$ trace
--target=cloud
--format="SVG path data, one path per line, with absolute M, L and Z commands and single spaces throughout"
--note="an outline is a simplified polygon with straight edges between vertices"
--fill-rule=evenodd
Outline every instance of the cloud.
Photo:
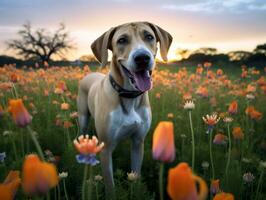
M 224 11 L 228 11 L 236 13 L 240 13 L 253 10 L 264 10 L 266 9 L 266 5 L 265 3 L 264 5 L 262 0 L 203 0 L 201 1 L 192 3 L 182 4 L 181 3 L 177 4 L 166 4 L 162 5 L 162 9 L 177 11 L 199 12 L 215 13 Z

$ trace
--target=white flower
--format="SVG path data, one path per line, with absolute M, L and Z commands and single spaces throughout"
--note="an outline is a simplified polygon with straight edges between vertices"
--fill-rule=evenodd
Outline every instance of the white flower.
M 195 108 L 195 104 L 194 104 L 193 100 L 189 100 L 185 102 L 184 109 L 189 110 L 193 110 Z
M 253 174 L 249 172 L 247 174 L 246 172 L 243 176 L 243 180 L 245 183 L 249 183 L 253 182 L 255 178 Z
M 201 165 L 203 169 L 208 169 L 209 167 L 209 163 L 207 161 L 203 161 Z
M 130 181 L 136 181 L 139 177 L 137 173 L 132 171 L 129 173 L 127 173 L 128 179 Z
M 222 120 L 226 123 L 231 123 L 233 120 L 233 118 L 231 117 L 226 117 Z
M 256 98 L 255 97 L 253 94 L 247 94 L 246 97 L 248 100 L 252 100 Z
M 13 133 L 13 131 L 7 131 L 7 130 L 3 132 L 3 136 L 9 136 L 10 134 L 10 137 Z
M 59 178 L 62 179 L 69 177 L 68 176 L 68 172 L 62 172 L 60 173 L 59 174 Z
M 100 181 L 104 178 L 100 175 L 95 175 L 94 178 L 95 181 Z

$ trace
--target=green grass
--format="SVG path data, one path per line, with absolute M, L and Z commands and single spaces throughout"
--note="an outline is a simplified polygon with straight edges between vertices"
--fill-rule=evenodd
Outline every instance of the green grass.
M 173 121 L 175 133 L 176 159 L 173 163 L 166 164 L 164 171 L 164 184 L 166 190 L 168 169 L 175 166 L 182 161 L 191 164 L 191 137 L 188 112 L 183 107 L 182 91 L 192 90 L 192 95 L 196 106 L 192 113 L 195 137 L 195 169 L 194 173 L 204 178 L 208 185 L 210 184 L 211 171 L 210 166 L 206 171 L 202 167 L 202 161 L 210 162 L 209 153 L 209 136 L 206 132 L 207 128 L 201 117 L 214 112 L 226 112 L 231 100 L 237 100 L 239 106 L 237 115 L 233 116 L 234 120 L 230 125 L 230 130 L 232 134 L 232 127 L 240 126 L 244 133 L 244 139 L 240 141 L 232 140 L 232 156 L 229 171 L 229 182 L 225 182 L 225 169 L 228 149 L 227 145 L 223 146 L 213 145 L 214 164 L 216 173 L 216 178 L 220 180 L 220 187 L 222 191 L 233 193 L 236 199 L 255 199 L 261 168 L 258 163 L 266 160 L 266 109 L 265 105 L 266 99 L 265 93 L 257 85 L 256 98 L 250 104 L 263 113 L 262 119 L 258 121 L 246 120 L 245 110 L 247 103 L 245 96 L 231 94 L 232 89 L 222 85 L 216 88 L 215 83 L 204 83 L 209 90 L 209 98 L 202 98 L 195 94 L 196 88 L 206 80 L 205 75 L 197 82 L 186 82 L 190 74 L 195 72 L 196 67 L 187 67 L 188 76 L 180 80 L 169 75 L 162 75 L 163 79 L 154 83 L 154 87 L 149 93 L 152 112 L 152 125 L 145 141 L 145 150 L 141 181 L 133 184 L 127 180 L 127 172 L 130 172 L 130 140 L 126 140 L 119 144 L 113 155 L 114 171 L 117 199 L 158 199 L 158 177 L 159 163 L 152 159 L 152 138 L 153 132 L 158 122 L 166 120 Z M 14 71 L 21 79 L 15 84 L 19 97 L 28 96 L 24 103 L 33 117 L 31 125 L 32 129 L 37 132 L 39 141 L 43 150 L 49 149 L 55 155 L 60 157 L 57 167 L 59 172 L 67 171 L 69 175 L 66 181 L 67 192 L 70 199 L 80 199 L 84 165 L 77 163 L 75 157 L 77 153 L 72 145 L 68 145 L 67 134 L 73 141 L 78 133 L 78 127 L 75 119 L 70 119 L 69 114 L 76 111 L 76 104 L 75 95 L 77 95 L 78 77 L 84 71 L 73 68 L 60 68 L 47 70 L 44 76 L 37 75 L 37 71 Z M 25 155 L 36 151 L 26 129 L 16 127 L 9 114 L 5 113 L 0 119 L 0 152 L 6 152 L 7 158 L 0 166 L 0 180 L 4 180 L 9 170 L 21 170 Z M 249 83 L 256 84 L 256 80 L 263 75 L 252 75 L 246 80 L 240 80 L 241 69 L 237 68 L 232 69 L 227 67 L 222 67 L 227 77 L 238 90 L 244 90 Z M 54 94 L 54 87 L 59 80 L 64 80 L 70 94 L 66 92 L 62 95 Z M 13 97 L 11 90 L 1 90 L 0 106 L 7 108 L 8 100 Z M 157 70 L 177 73 L 182 68 L 174 65 L 168 66 L 160 65 Z M 266 198 L 266 177 L 263 176 L 258 198 L 262 200 Z M 214 129 L 213 136 L 218 132 L 227 134 L 226 124 L 221 120 Z M 256 177 L 252 184 L 244 184 L 242 176 L 249 171 Z M 73 123 L 73 127 L 67 128 L 55 124 L 56 117 Z M 0 82 L 7 82 L 13 69 L 7 69 L 0 77 Z M 99 198 L 104 200 L 104 186 L 102 180 L 97 185 Z M 64 111 L 60 109 L 60 104 L 64 101 L 70 104 L 70 110 Z M 17 192 L 17 199 L 27 199 L 21 188 Z M 92 120 L 89 125 L 89 133 L 97 135 Z M 94 168 L 94 175 L 101 174 L 100 164 Z M 215 97 L 217 102 L 216 106 L 209 105 L 211 97 Z M 60 182 L 61 192 L 61 199 L 65 199 L 62 182 Z M 10 136 L 3 136 L 4 131 L 13 131 Z M 93 199 L 96 199 L 96 187 L 93 187 Z M 54 188 L 50 191 L 51 199 L 54 199 Z M 165 84 L 165 80 L 172 80 L 172 85 Z M 45 89 L 49 90 L 48 97 L 43 95 Z M 174 117 L 169 120 L 168 113 L 173 113 Z M 219 67 L 214 66 L 211 70 L 215 72 Z M 157 93 L 161 94 L 160 99 L 155 98 Z M 243 162 L 243 158 L 248 159 L 251 162 Z M 131 186 L 134 192 L 131 197 Z M 59 104 L 53 104 L 56 100 Z M 29 105 L 33 103 L 34 107 Z M 180 135 L 185 135 L 185 138 Z

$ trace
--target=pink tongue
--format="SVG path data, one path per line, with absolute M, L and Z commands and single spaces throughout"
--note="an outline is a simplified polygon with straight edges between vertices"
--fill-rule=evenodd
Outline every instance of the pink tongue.
M 149 76 L 149 71 L 145 70 L 143 71 L 142 71 L 134 73 L 134 80 L 135 78 L 137 88 L 141 91 L 144 92 L 151 89 L 152 84 L 150 74 Z

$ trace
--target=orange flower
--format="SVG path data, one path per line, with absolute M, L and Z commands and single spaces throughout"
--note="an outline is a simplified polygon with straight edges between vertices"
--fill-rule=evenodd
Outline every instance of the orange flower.
M 218 145 L 222 145 L 226 144 L 226 139 L 228 138 L 224 135 L 220 133 L 219 133 L 217 134 L 216 134 L 213 140 L 213 143 Z
M 22 99 L 13 99 L 9 100 L 9 105 L 8 110 L 12 115 L 12 117 L 16 124 L 17 125 L 20 127 L 24 127 L 31 123 L 32 119 L 31 115 L 28 112 L 23 103 Z
M 238 110 L 238 105 L 236 101 L 234 101 L 236 100 L 232 101 L 230 105 L 229 104 L 228 112 L 231 114 L 236 114 Z
M 174 126 L 172 122 L 166 121 L 162 121 L 161 123 L 160 121 L 156 128 L 153 135 L 153 140 L 152 149 L 153 157 L 156 161 L 157 160 L 164 162 L 172 162 L 175 158 L 175 153 L 174 134 Z
M 208 191 L 206 184 L 201 178 L 193 174 L 191 169 L 190 168 L 187 163 L 181 163 L 176 166 L 176 167 L 169 169 L 168 174 L 167 192 L 172 200 L 184 200 L 195 199 L 202 200 L 206 199 Z M 200 183 L 199 184 L 199 195 L 197 192 L 196 182 Z
M 222 76 L 223 74 L 223 70 L 222 69 L 218 69 L 216 73 L 218 77 L 219 76 Z
M 189 93 L 184 93 L 183 96 L 183 100 L 185 101 L 192 100 L 192 95 Z
M 262 113 L 258 111 L 253 107 L 255 106 L 250 106 L 246 108 L 245 113 L 249 116 L 251 117 L 249 118 L 256 120 L 260 120 L 262 117 Z
M 256 90 L 256 86 L 249 84 L 247 87 L 246 92 L 249 93 L 254 93 Z
M 216 194 L 214 198 L 212 199 L 215 200 L 234 200 L 234 196 L 230 193 L 225 193 L 224 192 Z
M 245 70 L 243 70 L 241 76 L 242 78 L 246 78 L 248 74 L 249 73 Z
M 155 97 L 156 99 L 160 99 L 161 98 L 161 94 L 159 92 L 157 93 L 156 93 Z
M 208 97 L 208 89 L 205 87 L 201 86 L 197 89 L 196 94 L 197 94 L 203 97 Z
M 238 140 L 242 140 L 244 137 L 243 131 L 242 131 L 241 127 L 234 127 L 232 132 L 234 139 Z
M 19 78 L 17 74 L 16 73 L 12 73 L 10 76 L 10 78 L 11 82 L 15 83 L 18 82 Z
M 205 117 L 202 117 L 203 120 L 207 125 L 211 126 L 215 126 L 213 125 L 217 124 L 220 119 L 220 117 L 216 116 L 218 115 L 214 113 L 210 115 L 206 115 Z
M 201 75 L 203 72 L 203 68 L 200 66 L 198 66 L 196 70 L 196 74 L 197 74 Z
M 29 154 L 25 159 L 23 166 L 23 175 L 22 173 L 23 179 L 23 188 L 26 194 L 30 195 L 39 194 L 39 193 L 43 194 L 47 193 L 49 189 L 54 187 L 58 184 L 58 180 L 59 180 L 57 171 L 55 165 L 53 164 L 41 161 L 38 156 L 34 154 Z
M 102 150 L 104 146 L 104 144 L 103 142 L 98 145 L 99 142 L 98 139 L 94 136 L 93 135 L 91 140 L 89 137 L 89 135 L 82 135 L 77 138 L 79 139 L 75 139 L 74 142 L 73 142 L 76 149 L 80 154 L 85 155 L 92 154 L 96 154 Z
M 61 110 L 68 110 L 70 106 L 68 103 L 62 103 L 61 106 Z
M 213 181 L 212 179 L 211 184 L 210 190 L 213 195 L 218 193 L 220 190 L 220 180 L 218 179 L 214 180 Z
M 21 179 L 19 177 L 19 171 L 10 171 L 8 175 L 3 183 L 4 184 L 0 184 L 0 199 L 3 200 L 10 200 L 14 199 L 16 192 L 21 182 Z

